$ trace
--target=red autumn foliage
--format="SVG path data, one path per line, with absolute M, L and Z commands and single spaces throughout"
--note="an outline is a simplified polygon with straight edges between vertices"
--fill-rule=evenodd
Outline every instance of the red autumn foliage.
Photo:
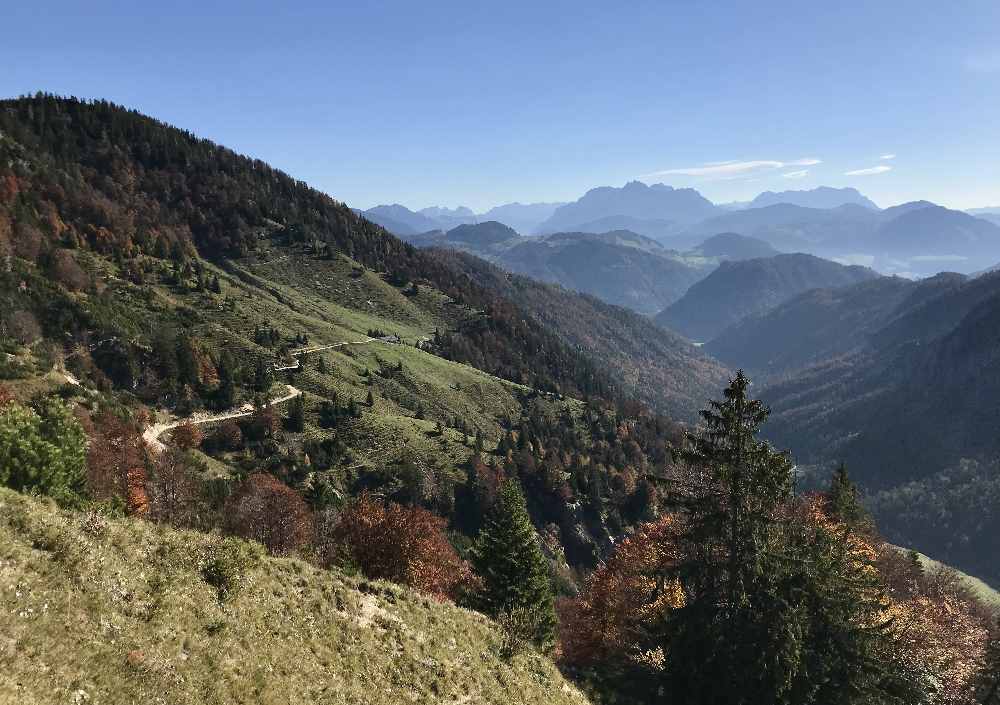
M 51 254 L 50 274 L 53 280 L 74 291 L 80 291 L 86 288 L 90 282 L 89 277 L 79 265 L 70 250 L 58 249 Z
M 136 420 L 127 420 L 109 411 L 103 411 L 93 419 L 93 431 L 88 450 L 87 486 L 91 495 L 98 499 L 111 499 L 117 497 L 123 499 L 130 514 L 145 515 L 149 509 L 149 501 L 145 489 L 148 449 L 142 437 L 142 428 Z
M 15 400 L 14 396 L 10 389 L 5 385 L 0 385 L 0 408 L 11 402 Z
M 236 451 L 243 447 L 243 434 L 238 424 L 233 420 L 226 420 L 215 431 L 210 438 L 211 443 L 219 449 L 226 451 Z
M 151 504 L 150 518 L 177 526 L 188 526 L 193 524 L 196 516 L 200 485 L 193 469 L 190 455 L 183 449 L 175 447 L 166 449 L 156 457 L 151 474 L 146 486 Z
M 174 444 L 179 448 L 183 450 L 187 450 L 199 447 L 203 439 L 203 434 L 195 425 L 189 422 L 185 422 L 173 430 L 171 437 Z
M 387 505 L 367 494 L 363 494 L 342 512 L 332 532 L 333 546 L 325 547 L 328 560 L 348 558 L 370 579 L 384 579 L 410 586 L 441 599 L 454 598 L 470 576 L 468 564 L 460 559 L 444 533 L 446 522 L 423 508 L 402 506 L 393 502 Z
M 678 558 L 675 538 L 678 526 L 677 519 L 668 515 L 654 522 L 645 524 L 631 536 L 621 541 L 613 555 L 591 574 L 582 593 L 578 597 L 560 601 L 558 608 L 560 619 L 560 639 L 563 661 L 576 666 L 611 660 L 647 660 L 655 646 L 645 641 L 646 627 L 651 626 L 671 609 L 681 604 L 681 592 L 675 583 L 663 581 L 660 577 Z
M 228 528 L 233 534 L 262 543 L 272 554 L 279 555 L 288 553 L 306 544 L 312 535 L 313 521 L 309 509 L 299 494 L 269 473 L 256 473 L 249 476 L 228 499 L 224 509 Z

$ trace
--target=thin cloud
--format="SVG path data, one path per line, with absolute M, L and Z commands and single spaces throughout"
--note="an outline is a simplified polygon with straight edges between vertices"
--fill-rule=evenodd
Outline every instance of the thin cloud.
M 887 165 L 878 166 L 849 171 L 844 173 L 845 176 L 864 176 L 881 174 L 892 170 L 892 167 Z
M 881 160 L 891 160 L 896 158 L 896 154 L 892 153 L 887 153 L 889 154 L 884 154 L 879 156 L 880 161 Z
M 810 170 L 799 170 L 797 171 L 787 172 L 782 174 L 782 177 L 788 179 L 799 179 L 803 178 L 807 176 Z
M 819 159 L 806 158 L 787 162 L 774 160 L 732 161 L 704 163 L 698 166 L 667 169 L 643 175 L 643 178 L 666 176 L 686 176 L 725 179 L 737 178 L 746 175 L 772 171 L 788 167 L 803 166 L 811 166 L 821 163 Z

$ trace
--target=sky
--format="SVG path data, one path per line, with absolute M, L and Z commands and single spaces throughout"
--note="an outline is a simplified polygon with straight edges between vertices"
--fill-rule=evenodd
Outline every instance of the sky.
M 40 91 L 115 101 L 267 162 L 357 208 L 396 202 L 410 207 L 467 205 L 480 212 L 499 203 L 574 200 L 589 188 L 637 180 L 695 187 L 714 202 L 748 200 L 761 191 L 853 185 L 883 206 L 924 198 L 954 208 L 1000 205 L 1000 0 L 824 2 L 585 2 L 323 2 L 53 2 L 4 2 L 0 68 L 0 96 Z

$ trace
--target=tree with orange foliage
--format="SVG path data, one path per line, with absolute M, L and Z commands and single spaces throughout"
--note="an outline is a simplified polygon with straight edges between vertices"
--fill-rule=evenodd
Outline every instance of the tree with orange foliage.
M 269 473 L 256 473 L 249 476 L 228 499 L 224 509 L 228 528 L 233 534 L 259 542 L 275 555 L 286 554 L 306 544 L 312 536 L 313 522 L 309 509 L 299 494 Z
M 323 548 L 329 563 L 347 559 L 355 564 L 369 579 L 384 579 L 410 586 L 441 599 L 454 598 L 469 578 L 468 564 L 460 559 L 444 533 L 446 522 L 423 508 L 402 506 L 395 503 L 385 504 L 367 493 L 362 495 L 342 512 L 332 532 L 333 545 Z
M 655 659 L 658 645 L 652 637 L 653 627 L 665 617 L 668 612 L 681 605 L 681 593 L 676 582 L 661 579 L 678 559 L 676 539 L 678 520 L 669 514 L 654 522 L 643 525 L 633 534 L 620 542 L 612 556 L 591 574 L 582 593 L 576 598 L 561 601 L 558 606 L 560 618 L 560 639 L 563 660 L 570 665 L 579 666 L 627 660 L 648 662 L 651 657 Z
M 895 636 L 895 647 L 933 698 L 934 703 L 942 705 L 974 705 L 978 702 L 976 690 L 988 661 L 990 614 L 963 585 L 955 572 L 945 568 L 924 569 L 917 554 L 906 555 L 893 545 L 881 544 L 876 565 L 888 587 L 891 604 L 889 612 L 898 627 Z
M 105 410 L 93 419 L 94 434 L 91 438 L 87 456 L 87 484 L 90 495 L 99 500 L 120 499 L 124 502 L 129 514 L 144 515 L 149 512 L 149 500 L 145 488 L 147 477 L 148 449 L 142 437 L 142 426 L 134 419 L 127 419 L 109 410 Z

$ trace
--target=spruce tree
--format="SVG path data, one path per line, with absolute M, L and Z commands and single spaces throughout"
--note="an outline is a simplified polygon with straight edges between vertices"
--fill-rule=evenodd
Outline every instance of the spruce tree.
M 507 480 L 502 484 L 495 503 L 479 534 L 472 556 L 472 566 L 484 585 L 476 600 L 476 608 L 495 619 L 518 613 L 526 631 L 524 636 L 542 650 L 548 650 L 554 642 L 556 620 L 554 608 L 552 587 L 545 559 L 542 553 L 536 533 L 530 519 L 519 483 L 515 480 Z
M 849 477 L 845 464 L 841 463 L 832 476 L 827 493 L 828 506 L 832 516 L 848 525 L 860 528 L 871 526 L 871 518 L 861 503 L 857 487 Z
M 884 594 L 873 569 L 857 551 L 850 550 L 850 526 L 835 530 L 796 515 L 791 499 L 791 462 L 756 436 L 769 413 L 765 405 L 748 397 L 749 380 L 740 372 L 725 391 L 725 399 L 702 413 L 703 431 L 690 435 L 680 458 L 689 465 L 687 479 L 672 486 L 669 499 L 686 515 L 678 549 L 682 559 L 666 578 L 676 580 L 684 594 L 683 606 L 670 612 L 662 633 L 667 688 L 679 702 L 710 705 L 915 702 L 920 698 L 890 649 Z

